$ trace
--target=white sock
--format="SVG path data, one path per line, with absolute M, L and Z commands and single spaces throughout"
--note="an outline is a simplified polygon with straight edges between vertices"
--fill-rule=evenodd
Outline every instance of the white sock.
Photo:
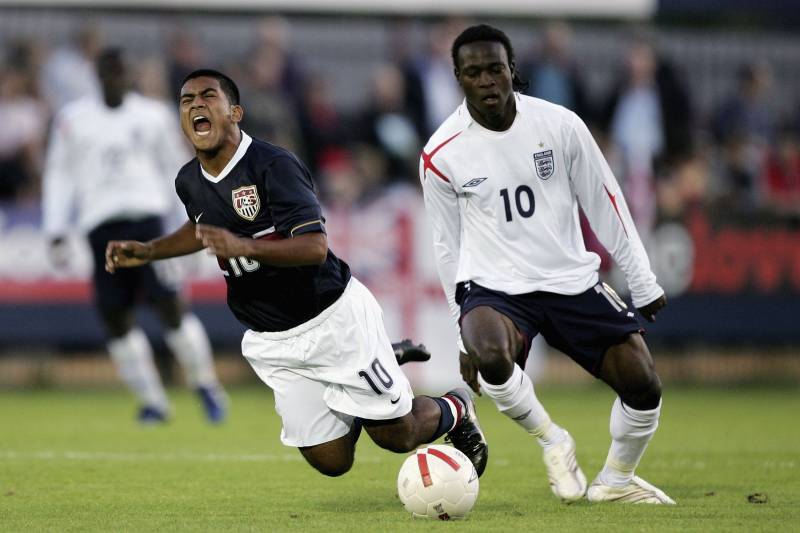
M 519 366 L 515 364 L 512 374 L 508 381 L 500 385 L 489 384 L 479 374 L 478 379 L 482 389 L 495 403 L 500 411 L 521 426 L 529 433 L 537 438 L 539 444 L 545 447 L 560 443 L 567 437 L 564 430 L 552 421 L 535 394 L 532 382 Z
M 635 410 L 621 402 L 618 397 L 613 404 L 610 420 L 610 429 L 612 441 L 605 465 L 598 476 L 601 482 L 607 485 L 621 487 L 630 482 L 634 475 L 634 471 L 638 464 L 650 440 L 657 429 L 661 406 L 661 401 L 655 409 L 642 411 Z
M 142 405 L 150 406 L 164 411 L 168 410 L 168 403 L 163 385 L 154 364 L 152 349 L 142 329 L 134 328 L 124 336 L 112 339 L 108 342 L 107 346 L 120 377 L 135 394 Z
M 217 386 L 218 382 L 214 367 L 211 346 L 203 325 L 195 315 L 188 313 L 182 317 L 180 328 L 167 331 L 165 335 L 165 341 L 181 365 L 185 374 L 188 385 L 193 388 L 200 386 L 209 387 Z

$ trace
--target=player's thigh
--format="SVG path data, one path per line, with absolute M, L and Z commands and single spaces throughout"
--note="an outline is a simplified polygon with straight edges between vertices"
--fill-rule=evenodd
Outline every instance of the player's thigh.
M 136 269 L 122 269 L 112 275 L 105 270 L 105 249 L 108 241 L 121 237 L 118 223 L 100 226 L 88 234 L 88 238 L 92 256 L 93 267 L 92 280 L 94 295 L 94 302 L 109 334 L 114 337 L 124 335 L 133 326 L 134 320 L 133 310 L 142 274 Z
M 531 340 L 538 334 L 541 312 L 527 301 L 526 295 L 510 295 L 484 287 L 473 282 L 460 286 L 460 315 L 461 336 L 470 357 L 477 358 L 483 374 L 488 367 L 497 366 L 510 368 L 513 362 L 517 362 L 523 369 Z
M 488 305 L 481 305 L 470 310 L 461 317 L 461 337 L 470 356 L 476 358 L 481 369 L 498 365 L 507 366 L 514 363 L 520 355 L 525 345 L 525 338 L 510 317 Z

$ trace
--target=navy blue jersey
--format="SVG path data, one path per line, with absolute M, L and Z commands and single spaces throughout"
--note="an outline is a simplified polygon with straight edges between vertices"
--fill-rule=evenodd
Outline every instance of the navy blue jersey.
M 225 228 L 239 237 L 267 239 L 291 238 L 307 232 L 325 232 L 324 220 L 310 173 L 293 154 L 277 146 L 251 138 L 242 132 L 242 141 L 232 159 L 219 175 L 214 177 L 204 172 L 196 158 L 185 165 L 176 177 L 176 189 L 191 221 Z M 325 263 L 319 266 L 279 267 L 267 265 L 245 257 L 218 260 L 226 278 L 228 304 L 236 317 L 249 328 L 256 331 L 284 331 L 307 321 L 332 304 L 343 292 L 350 278 L 349 267 L 329 250 Z

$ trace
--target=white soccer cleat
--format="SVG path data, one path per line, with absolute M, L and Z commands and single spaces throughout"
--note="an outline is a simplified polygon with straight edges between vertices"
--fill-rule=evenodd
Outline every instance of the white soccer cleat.
M 575 442 L 569 433 L 565 431 L 566 436 L 565 440 L 558 444 L 545 448 L 543 455 L 543 459 L 546 466 L 550 485 L 552 492 L 563 501 L 568 503 L 576 501 L 584 497 L 587 489 L 587 479 L 578 465 L 575 452 L 576 448 Z
M 604 484 L 597 479 L 592 483 L 588 490 L 587 497 L 590 502 L 610 502 L 656 504 L 676 505 L 676 502 L 668 496 L 661 490 L 640 478 L 635 475 L 630 482 L 623 487 L 614 487 Z

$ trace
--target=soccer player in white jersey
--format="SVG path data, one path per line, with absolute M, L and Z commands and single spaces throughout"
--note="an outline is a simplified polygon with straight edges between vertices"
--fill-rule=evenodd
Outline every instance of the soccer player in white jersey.
M 466 100 L 437 130 L 423 150 L 420 167 L 426 207 L 431 222 L 440 277 L 452 311 L 460 327 L 462 377 L 476 392 L 482 389 L 502 412 L 537 439 L 542 448 L 553 494 L 568 502 L 587 496 L 589 500 L 666 504 L 674 503 L 666 494 L 633 474 L 658 424 L 661 402 L 661 384 L 635 315 L 607 284 L 598 281 L 599 257 L 585 249 L 579 226 L 579 205 L 583 208 L 595 232 L 626 274 L 634 305 L 649 322 L 666 303 L 663 289 L 658 285 L 618 185 L 588 129 L 575 114 L 562 107 L 514 92 L 523 85 L 516 75 L 512 45 L 504 32 L 483 24 L 466 29 L 452 44 L 454 71 Z M 539 334 L 619 394 L 611 409 L 611 445 L 605 465 L 587 490 L 586 478 L 576 462 L 575 442 L 565 429 L 553 422 L 536 396 L 531 382 L 522 369 L 531 339 Z
M 211 422 L 221 422 L 225 416 L 225 397 L 214 370 L 211 347 L 204 328 L 198 318 L 184 309 L 174 275 L 169 269 L 146 266 L 131 270 L 120 276 L 113 276 L 104 270 L 106 244 L 109 240 L 124 238 L 152 239 L 163 233 L 162 218 L 172 209 L 171 177 L 190 156 L 183 142 L 177 122 L 164 104 L 128 91 L 125 64 L 120 49 L 107 49 L 99 56 L 97 68 L 102 87 L 102 99 L 88 97 L 67 105 L 56 117 L 46 159 L 43 200 L 44 230 L 51 240 L 52 256 L 58 265 L 68 259 L 65 238 L 73 209 L 77 212 L 77 227 L 88 234 L 93 256 L 93 277 L 95 301 L 109 337 L 107 346 L 119 375 L 139 399 L 138 420 L 146 425 L 168 420 L 170 407 L 162 382 L 154 365 L 152 349 L 143 331 L 135 324 L 134 307 L 143 300 L 152 305 L 166 328 L 165 341 L 182 366 L 188 385 L 195 389 Z

